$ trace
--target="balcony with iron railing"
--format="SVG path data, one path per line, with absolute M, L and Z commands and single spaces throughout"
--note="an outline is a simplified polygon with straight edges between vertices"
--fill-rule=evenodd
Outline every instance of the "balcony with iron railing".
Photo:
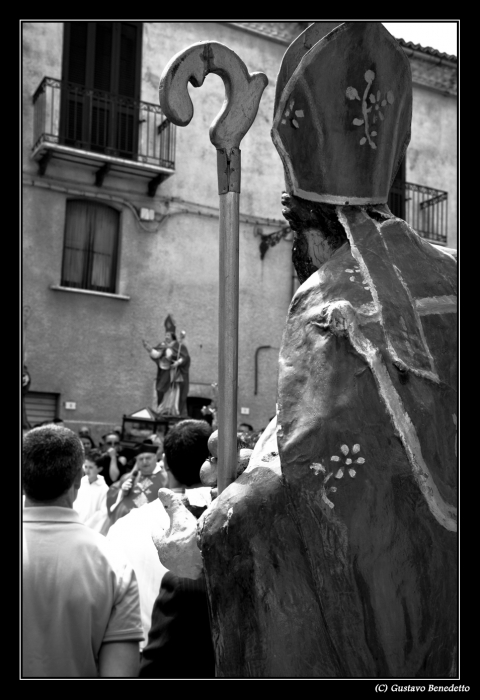
M 448 192 L 412 183 L 400 181 L 395 181 L 390 191 L 388 203 L 390 209 L 394 215 L 405 220 L 419 235 L 435 244 L 447 245 L 448 209 Z
M 148 195 L 154 196 L 158 185 L 175 171 L 175 126 L 164 116 L 160 106 L 45 76 L 33 96 L 34 114 L 34 136 L 32 156 L 39 164 L 39 174 L 44 175 L 51 159 L 55 158 L 92 166 L 95 171 L 95 185 L 101 186 L 106 175 L 117 172 L 148 178 Z

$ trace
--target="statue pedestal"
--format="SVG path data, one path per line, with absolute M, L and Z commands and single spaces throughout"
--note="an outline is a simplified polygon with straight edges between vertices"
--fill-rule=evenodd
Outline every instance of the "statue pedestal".
M 135 411 L 131 414 L 124 414 L 122 422 L 122 442 L 136 444 L 142 442 L 156 432 L 160 426 L 164 426 L 163 433 L 166 434 L 171 426 L 188 417 L 189 416 L 177 416 L 163 415 L 156 413 L 151 407 L 146 407 Z

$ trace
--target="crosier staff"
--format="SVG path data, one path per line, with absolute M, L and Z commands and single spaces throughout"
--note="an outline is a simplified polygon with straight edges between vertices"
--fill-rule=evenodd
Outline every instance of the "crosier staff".
M 219 74 L 225 85 L 225 99 L 222 109 L 209 128 L 210 140 L 217 150 L 217 166 L 220 216 L 219 225 L 219 285 L 219 340 L 218 439 L 218 492 L 223 491 L 236 477 L 237 453 L 237 387 L 238 365 L 239 233 L 239 205 L 241 165 L 239 144 L 255 119 L 262 93 L 268 83 L 266 75 L 260 72 L 250 74 L 240 57 L 225 45 L 217 42 L 201 42 L 193 45 L 173 57 L 163 71 L 160 82 L 160 105 L 167 118 L 178 126 L 188 126 L 193 116 L 193 106 L 187 90 L 188 81 L 195 87 L 200 87 L 209 73 Z
M 180 414 L 180 388 L 179 383 L 184 382 L 179 370 L 179 366 L 183 361 L 180 356 L 182 344 L 186 335 L 186 330 L 181 330 L 179 337 L 179 342 L 176 361 L 172 362 L 173 371 L 170 376 L 171 382 L 171 386 L 174 398 L 173 399 L 173 404 L 179 416 Z
M 180 356 L 180 355 L 182 344 L 186 336 L 186 330 L 181 330 L 179 338 L 179 342 L 177 354 L 174 377 L 176 377 L 178 373 L 178 367 Z

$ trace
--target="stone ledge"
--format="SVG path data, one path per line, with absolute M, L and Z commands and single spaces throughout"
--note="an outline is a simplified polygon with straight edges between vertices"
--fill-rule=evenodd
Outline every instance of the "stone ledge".
M 427 55 L 423 56 L 418 52 L 409 51 L 404 49 L 410 61 L 412 73 L 412 83 L 423 86 L 456 96 L 457 94 L 457 69 L 455 64 L 443 61 L 443 59 L 433 59 Z
M 102 292 L 91 290 L 70 287 L 66 287 L 59 285 L 50 285 L 50 289 L 57 291 L 78 293 L 82 294 L 105 297 L 110 298 L 126 301 L 130 300 L 130 296 L 125 295 Z

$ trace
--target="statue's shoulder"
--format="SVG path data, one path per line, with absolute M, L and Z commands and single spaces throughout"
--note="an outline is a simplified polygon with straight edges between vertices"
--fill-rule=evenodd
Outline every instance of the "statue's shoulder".
M 332 257 L 305 281 L 297 290 L 292 300 L 291 311 L 304 307 L 318 307 L 342 300 L 350 303 L 356 309 L 373 300 L 366 285 L 363 272 L 351 252 L 350 246 L 347 242 L 337 250 Z
M 230 538 L 241 533 L 241 540 L 249 533 L 249 537 L 254 535 L 258 536 L 259 529 L 259 520 L 265 517 L 268 522 L 267 512 L 276 514 L 276 518 L 281 519 L 288 517 L 288 498 L 282 477 L 272 469 L 255 467 L 242 474 L 219 495 L 201 517 L 199 523 L 199 533 L 203 549 L 219 539 L 223 543 L 227 534 Z

